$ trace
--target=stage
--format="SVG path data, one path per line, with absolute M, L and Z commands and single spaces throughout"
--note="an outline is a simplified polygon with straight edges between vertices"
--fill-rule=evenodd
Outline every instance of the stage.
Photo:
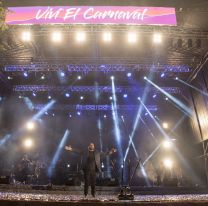
M 101 204 L 114 205 L 124 205 L 128 204 L 135 205 L 176 205 L 208 205 L 208 196 L 206 188 L 152 188 L 133 188 L 135 196 L 133 201 L 124 201 L 118 200 L 117 195 L 119 192 L 119 187 L 97 187 L 97 195 L 95 199 L 90 196 L 86 199 L 82 194 L 82 188 L 80 187 L 55 186 L 51 187 L 43 186 L 38 186 L 34 187 L 27 185 L 29 186 L 0 185 L 0 206 L 11 205 L 51 205 L 97 205 Z M 196 194 L 189 194 L 194 193 Z

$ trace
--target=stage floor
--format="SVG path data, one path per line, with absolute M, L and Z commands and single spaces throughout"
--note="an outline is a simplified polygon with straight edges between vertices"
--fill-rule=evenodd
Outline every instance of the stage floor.
M 65 201 L 69 202 L 86 201 L 111 202 L 109 201 L 115 202 L 119 201 L 116 195 L 98 195 L 94 198 L 93 198 L 89 195 L 90 196 L 86 199 L 83 195 L 70 195 L 70 191 L 68 194 L 48 194 L 42 191 L 35 193 L 12 192 L 0 192 L 0 200 L 23 200 L 32 201 L 36 200 L 41 201 L 51 201 L 60 202 Z M 194 194 L 192 195 L 188 194 L 190 195 L 135 195 L 133 202 L 151 202 L 166 201 L 170 202 L 181 201 L 206 201 L 208 205 L 208 194 L 204 194 L 198 195 Z
M 11 186 L 4 187 L 0 187 L 0 206 L 6 206 L 13 205 L 18 206 L 23 205 L 32 206 L 51 205 L 49 206 L 70 205 L 78 206 L 84 205 L 88 205 L 92 206 L 102 204 L 110 206 L 111 205 L 117 206 L 129 204 L 132 205 L 152 205 L 156 206 L 163 205 L 176 206 L 184 205 L 182 206 L 200 205 L 204 205 L 208 206 L 208 193 L 202 194 L 187 194 L 173 195 L 164 194 L 166 195 L 159 194 L 155 195 L 152 194 L 150 195 L 147 190 L 145 195 L 135 195 L 133 201 L 122 201 L 118 200 L 117 195 L 117 188 L 111 189 L 107 189 L 108 193 L 101 191 L 101 187 L 98 191 L 95 199 L 90 196 L 86 200 L 82 194 L 82 190 L 79 190 L 75 188 L 71 188 L 67 187 L 67 190 L 56 190 L 57 188 L 52 189 L 54 190 L 35 190 L 28 186 L 21 187 L 15 186 L 16 187 Z M 151 188 L 155 190 L 155 194 L 157 193 L 157 188 Z

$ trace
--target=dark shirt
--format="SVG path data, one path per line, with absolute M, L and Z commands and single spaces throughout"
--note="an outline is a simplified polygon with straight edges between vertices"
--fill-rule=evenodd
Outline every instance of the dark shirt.
M 94 151 L 89 151 L 88 154 L 87 158 L 86 167 L 87 171 L 94 172 L 96 171 L 96 168 L 95 155 Z

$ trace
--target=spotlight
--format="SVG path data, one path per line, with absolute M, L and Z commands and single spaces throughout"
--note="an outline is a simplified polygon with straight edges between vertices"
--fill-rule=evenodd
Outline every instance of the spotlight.
M 128 34 L 128 42 L 131 43 L 135 43 L 137 41 L 137 37 L 136 33 L 131 32 L 129 33 Z
M 169 127 L 168 123 L 167 122 L 163 122 L 163 124 L 162 125 L 164 129 L 168 129 Z
M 84 42 L 86 40 L 86 36 L 85 32 L 80 32 L 82 31 L 76 33 L 76 41 L 79 42 Z
M 139 97 L 136 99 L 141 100 L 141 98 Z
M 48 99 L 51 99 L 51 96 L 49 94 Z
M 114 76 L 111 76 L 111 80 L 114 80 Z
M 148 114 L 148 112 L 146 112 L 145 115 L 146 117 Z
M 106 42 L 110 42 L 112 39 L 112 34 L 109 32 L 104 32 L 103 35 L 103 40 Z
M 113 99 L 111 95 L 109 98 L 111 101 Z
M 48 115 L 48 112 L 46 110 L 45 115 Z
M 69 93 L 65 93 L 65 95 L 67 98 L 71 96 L 70 95 Z
M 82 96 L 80 96 L 80 99 L 83 100 L 85 98 Z
M 19 99 L 23 98 L 21 97 L 23 96 L 19 95 Z
M 173 161 L 171 159 L 167 158 L 163 160 L 163 162 L 164 166 L 168 169 L 171 169 L 173 166 Z
M 45 75 L 42 75 L 41 78 L 43 81 L 45 79 Z
M 101 165 L 101 168 L 104 168 L 105 167 L 103 162 Z
M 35 97 L 36 97 L 36 93 L 34 92 L 31 94 Z
M 67 164 L 67 168 L 70 168 L 70 164 Z
M 160 76 L 162 79 L 165 75 L 165 73 L 162 73 Z
M 32 147 L 33 145 L 33 140 L 30 138 L 28 138 L 24 140 L 23 145 L 26 149 L 28 149 Z
M 121 167 L 122 168 L 125 166 L 122 164 Z
M 31 121 L 26 124 L 26 128 L 29 130 L 34 130 L 35 128 L 35 123 Z
M 7 77 L 9 81 L 10 80 L 13 78 L 10 76 Z
M 107 115 L 104 115 L 104 118 L 107 118 Z
M 148 79 L 146 78 L 148 77 L 144 76 L 144 80 Z
M 132 75 L 132 73 L 127 73 L 127 77 L 131 77 Z
M 161 43 L 162 42 L 162 38 L 161 34 L 157 33 L 155 33 L 153 37 L 153 42 L 157 44 Z
M 167 149 L 171 148 L 172 144 L 173 143 L 169 141 L 165 141 L 163 142 L 163 146 L 166 150 Z
M 62 38 L 62 36 L 60 32 L 53 32 L 52 35 L 52 41 L 55 42 L 61 42 Z
M 54 112 L 52 115 L 53 116 L 55 116 Z
M 175 77 L 175 80 L 178 80 L 178 77 Z
M 63 73 L 62 71 L 60 74 L 61 77 L 64 77 L 65 75 L 64 71 Z
M 79 76 L 77 78 L 78 80 L 82 80 L 80 79 L 83 77 Z
M 81 114 L 81 112 L 78 111 L 77 114 L 79 117 Z
M 28 73 L 26 72 L 23 73 L 24 77 L 28 77 Z
M 22 41 L 27 42 L 31 41 L 31 33 L 28 31 L 24 31 L 22 34 Z
M 72 116 L 70 113 L 69 117 L 71 118 Z
M 167 102 L 169 100 L 167 96 L 165 99 Z
M 156 98 L 158 96 L 155 94 L 154 93 L 153 98 Z
M 124 94 L 123 97 L 126 98 L 129 96 L 126 94 Z

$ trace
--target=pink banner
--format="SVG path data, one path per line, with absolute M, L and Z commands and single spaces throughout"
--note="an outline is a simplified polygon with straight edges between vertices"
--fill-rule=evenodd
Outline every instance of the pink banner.
M 10 7 L 6 17 L 6 23 L 15 25 L 34 24 L 123 24 L 146 25 L 164 25 L 175 26 L 177 25 L 176 18 L 175 8 L 157 7 L 151 7 L 113 6 L 52 6 L 46 7 Z

